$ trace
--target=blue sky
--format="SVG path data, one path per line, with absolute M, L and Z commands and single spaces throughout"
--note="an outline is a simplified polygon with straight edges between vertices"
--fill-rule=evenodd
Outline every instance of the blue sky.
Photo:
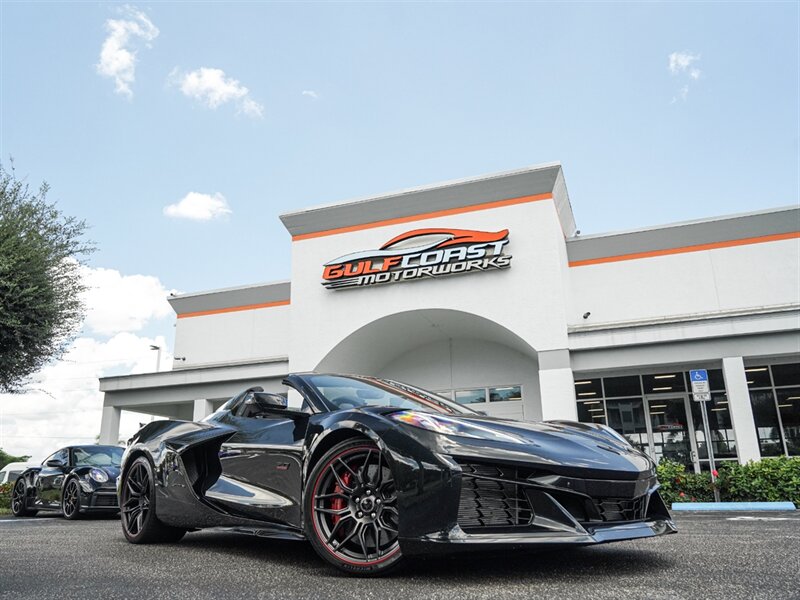
M 192 291 L 289 277 L 290 240 L 277 215 L 312 205 L 557 160 L 562 161 L 579 229 L 586 234 L 798 203 L 798 3 L 527 4 L 139 3 L 133 8 L 104 3 L 2 3 L 2 158 L 14 155 L 17 171 L 34 183 L 46 178 L 63 211 L 87 219 L 99 248 L 92 265 L 158 277 L 167 288 Z M 142 37 L 133 40 L 137 61 L 129 95 L 115 92 L 114 80 L 97 72 L 108 19 L 129 20 L 137 9 L 159 30 L 148 46 Z M 200 68 L 219 69 L 248 94 L 214 108 L 182 92 L 180 78 Z M 168 217 L 162 211 L 192 192 L 224 196 L 231 213 L 206 222 Z M 692 57 L 682 70 L 670 72 L 670 54 Z M 261 118 L 242 111 L 242 98 L 250 98 L 264 114 Z

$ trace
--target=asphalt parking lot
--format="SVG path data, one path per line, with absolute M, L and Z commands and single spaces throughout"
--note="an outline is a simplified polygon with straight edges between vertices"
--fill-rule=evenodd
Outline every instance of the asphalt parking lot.
M 469 599 L 540 598 L 581 599 L 680 599 L 687 598 L 764 599 L 800 598 L 800 513 L 677 514 L 680 534 L 569 551 L 416 561 L 400 572 L 384 579 L 356 579 L 343 576 L 325 566 L 307 543 L 268 540 L 237 534 L 207 531 L 189 534 L 178 545 L 132 546 L 123 539 L 118 520 L 97 519 L 75 522 L 44 516 L 28 519 L 0 518 L 0 598 L 188 598 L 194 600 L 209 598 L 340 598 L 385 599 L 392 598 Z

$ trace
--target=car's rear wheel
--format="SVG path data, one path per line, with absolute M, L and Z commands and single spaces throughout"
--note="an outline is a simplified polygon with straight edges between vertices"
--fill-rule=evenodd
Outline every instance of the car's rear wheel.
M 399 519 L 396 488 L 392 471 L 383 454 L 374 443 L 364 440 L 348 440 L 334 447 L 317 463 L 308 480 L 304 499 L 306 534 L 318 554 L 339 569 L 350 574 L 366 576 L 382 575 L 397 566 L 402 558 L 398 539 Z
M 159 520 L 155 513 L 155 483 L 151 463 L 144 457 L 138 457 L 124 474 L 120 489 L 120 500 L 121 520 L 123 532 L 129 542 L 138 544 L 151 543 L 177 542 L 185 535 L 186 530 L 166 525 Z
M 31 517 L 36 515 L 38 511 L 27 508 L 26 487 L 25 481 L 20 477 L 16 482 L 12 491 L 11 508 L 14 515 L 18 517 Z
M 62 512 L 64 517 L 69 520 L 78 520 L 81 516 L 80 510 L 81 508 L 81 494 L 79 484 L 76 479 L 70 479 L 65 486 L 62 496 Z

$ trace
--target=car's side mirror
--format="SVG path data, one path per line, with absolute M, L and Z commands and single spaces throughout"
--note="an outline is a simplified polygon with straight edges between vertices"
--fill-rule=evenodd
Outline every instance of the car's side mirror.
M 253 392 L 253 398 L 255 402 L 259 407 L 267 410 L 270 409 L 286 409 L 288 404 L 288 400 L 282 396 L 263 392 Z
M 62 468 L 65 466 L 63 462 L 57 459 L 47 460 L 46 465 L 47 467 L 56 468 Z

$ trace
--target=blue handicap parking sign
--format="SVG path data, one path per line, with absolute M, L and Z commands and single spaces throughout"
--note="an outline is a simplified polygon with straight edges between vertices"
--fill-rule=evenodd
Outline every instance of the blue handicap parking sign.
M 698 370 L 690 370 L 690 381 L 708 381 L 708 377 L 707 370 L 703 369 Z

